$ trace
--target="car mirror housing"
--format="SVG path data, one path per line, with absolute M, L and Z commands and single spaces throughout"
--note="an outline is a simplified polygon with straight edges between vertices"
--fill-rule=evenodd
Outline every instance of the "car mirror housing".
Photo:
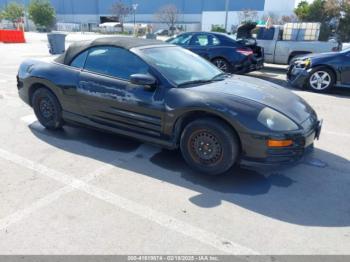
M 130 76 L 130 80 L 132 84 L 146 86 L 154 86 L 156 84 L 156 80 L 152 75 L 146 74 L 134 74 Z

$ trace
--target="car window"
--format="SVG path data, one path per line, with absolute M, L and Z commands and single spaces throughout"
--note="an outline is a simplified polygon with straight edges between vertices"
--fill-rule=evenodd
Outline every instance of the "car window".
M 190 41 L 192 36 L 189 34 L 185 34 L 174 38 L 175 39 L 170 40 L 169 43 L 179 45 L 188 45 Z
M 194 35 L 191 40 L 191 41 L 190 45 L 197 46 L 208 46 L 209 44 L 209 42 L 208 35 Z
M 260 40 L 272 40 L 274 39 L 275 29 L 275 28 L 271 27 L 273 28 L 266 29 L 268 28 L 259 28 L 259 30 L 257 35 L 257 39 Z
M 220 45 L 221 44 L 219 39 L 217 37 L 213 36 L 211 36 L 212 38 L 212 45 L 216 46 L 214 45 Z
M 216 37 L 215 36 L 210 34 L 211 35 L 205 34 L 197 34 L 199 35 L 195 35 L 192 37 L 190 45 L 197 46 L 205 46 L 220 45 L 220 40 Z
M 129 79 L 131 74 L 147 74 L 149 70 L 149 66 L 137 56 L 129 51 L 122 48 L 112 47 L 95 47 L 90 49 L 85 65 L 85 69 L 90 71 L 104 74 L 123 79 Z
M 169 80 L 177 85 L 180 85 L 186 82 L 193 81 L 206 81 L 210 80 L 216 76 L 222 74 L 222 72 L 210 62 L 197 55 L 192 52 L 187 50 L 180 47 L 160 47 L 156 48 L 148 48 L 141 50 L 146 60 L 151 64 L 164 76 Z
M 73 67 L 79 68 L 83 68 L 85 63 L 88 52 L 89 51 L 85 51 L 81 53 L 73 59 L 70 65 Z

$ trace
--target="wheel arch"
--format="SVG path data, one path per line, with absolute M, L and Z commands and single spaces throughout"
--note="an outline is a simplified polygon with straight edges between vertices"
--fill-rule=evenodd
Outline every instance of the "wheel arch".
M 52 89 L 54 88 L 50 88 L 50 85 L 39 80 L 33 80 L 33 81 L 30 85 L 28 91 L 29 105 L 32 106 L 32 97 L 35 91 L 40 88 L 44 88 L 50 91 L 56 98 L 59 102 L 59 97 L 57 93 Z
M 221 55 L 217 55 L 213 56 L 210 60 L 211 62 L 215 62 L 213 61 L 217 59 L 222 59 L 226 61 L 228 64 L 229 62 L 229 60 L 225 57 Z
M 295 57 L 299 55 L 305 55 L 313 53 L 309 51 L 293 51 L 289 54 L 288 59 L 288 64 L 290 64 L 291 60 Z
M 174 131 L 174 136 L 176 145 L 179 145 L 179 140 L 180 142 L 181 135 L 187 125 L 193 121 L 202 118 L 213 118 L 221 121 L 227 125 L 233 132 L 236 136 L 238 140 L 239 144 L 239 149 L 241 153 L 242 149 L 242 145 L 241 138 L 238 131 L 237 130 L 237 125 L 236 125 L 223 116 L 215 113 L 203 110 L 195 110 L 184 113 L 176 119 Z

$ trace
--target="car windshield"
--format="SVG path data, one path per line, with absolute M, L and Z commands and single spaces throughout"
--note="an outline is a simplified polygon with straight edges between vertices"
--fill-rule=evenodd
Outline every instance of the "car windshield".
M 224 73 L 221 71 L 208 61 L 189 51 L 179 47 L 167 47 L 147 48 L 142 50 L 145 59 L 157 68 L 162 75 L 172 82 L 179 86 L 183 86 L 189 84 L 198 84 L 207 82 L 223 80 Z

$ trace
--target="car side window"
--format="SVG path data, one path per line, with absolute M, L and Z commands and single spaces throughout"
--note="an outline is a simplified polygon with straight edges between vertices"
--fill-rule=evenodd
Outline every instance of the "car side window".
M 207 35 L 201 34 L 203 35 L 195 35 L 192 37 L 190 45 L 195 46 L 208 46 L 209 44 L 209 40 L 208 35 Z
M 266 29 L 268 28 L 260 28 L 257 35 L 257 39 L 260 40 L 272 40 L 274 39 L 275 29 L 275 28 L 271 27 L 273 28 Z
M 70 65 L 73 67 L 80 68 L 82 69 L 83 68 L 87 57 L 88 51 L 85 51 L 81 53 L 75 57 L 72 61 Z
M 169 43 L 179 45 L 188 45 L 190 41 L 192 36 L 189 34 L 183 34 L 185 35 L 181 35 L 169 41 Z
M 211 36 L 212 38 L 212 45 L 217 46 L 215 45 L 220 45 L 221 44 L 220 40 L 216 37 L 215 36 Z
M 90 49 L 85 65 L 85 69 L 90 71 L 107 75 L 123 79 L 128 80 L 132 74 L 147 74 L 149 70 L 149 66 L 143 61 L 134 54 L 127 50 L 122 48 L 114 47 L 106 46 L 108 47 L 95 47 Z

